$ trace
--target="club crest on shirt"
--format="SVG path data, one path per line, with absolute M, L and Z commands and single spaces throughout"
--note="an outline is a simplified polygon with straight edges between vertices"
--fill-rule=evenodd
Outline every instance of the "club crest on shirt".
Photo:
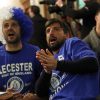
M 7 88 L 11 88 L 16 92 L 21 92 L 24 86 L 24 84 L 21 78 L 17 77 L 13 77 L 9 79 L 7 83 Z
M 56 75 L 58 74 L 53 74 L 52 78 L 51 79 L 51 86 L 50 88 L 52 91 L 56 90 L 56 89 L 59 85 L 61 81 L 59 80 L 61 80 L 60 76 Z

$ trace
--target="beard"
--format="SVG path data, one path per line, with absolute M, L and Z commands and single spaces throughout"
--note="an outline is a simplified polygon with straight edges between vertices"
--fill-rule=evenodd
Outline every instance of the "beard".
M 6 42 L 10 44 L 16 44 L 20 42 L 20 37 L 17 37 L 13 39 L 5 38 Z
M 49 47 L 52 51 L 56 51 L 60 49 L 63 44 L 64 44 L 65 40 L 61 41 L 56 43 L 57 44 L 52 45 L 48 45 Z

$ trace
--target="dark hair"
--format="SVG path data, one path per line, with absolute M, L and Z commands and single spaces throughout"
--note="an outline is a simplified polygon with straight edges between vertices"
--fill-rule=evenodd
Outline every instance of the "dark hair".
M 32 11 L 33 12 L 35 13 L 33 14 L 37 14 L 35 15 L 40 14 L 40 8 L 38 6 L 34 5 L 32 6 L 30 6 L 30 7 Z
M 96 12 L 96 14 L 97 16 L 99 12 L 100 14 L 100 4 Z
M 67 24 L 63 22 L 58 19 L 54 18 L 51 19 L 50 19 L 46 22 L 45 26 L 46 28 L 50 26 L 51 24 L 55 23 L 59 23 L 62 28 L 63 28 L 64 32 L 64 33 L 68 33 L 69 32 L 69 28 Z

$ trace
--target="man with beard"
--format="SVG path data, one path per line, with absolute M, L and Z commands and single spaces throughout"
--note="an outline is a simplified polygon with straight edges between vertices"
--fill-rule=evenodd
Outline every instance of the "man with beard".
M 7 7 L 9 8 L 3 8 L 0 12 L 0 20 L 2 21 L 1 23 L 2 31 L 1 35 L 3 36 L 2 42 L 3 40 L 4 45 L 0 47 L 0 91 L 7 91 L 8 94 L 11 93 L 13 97 L 14 100 L 22 100 L 23 96 L 23 94 L 32 93 L 34 93 L 34 86 L 36 81 L 39 76 L 42 69 L 42 68 L 39 61 L 36 58 L 36 51 L 40 50 L 39 49 L 38 47 L 31 45 L 27 43 L 28 41 L 31 37 L 33 33 L 33 28 L 31 20 L 28 18 L 20 8 L 14 8 L 16 7 L 11 8 Z M 4 97 L 0 98 L 0 100 L 2 99 L 3 100 L 7 99 L 7 94 L 5 98 L 5 94 Z M 26 95 L 24 98 L 24 100 L 25 100 Z M 26 100 L 30 100 L 31 99 L 26 99 Z M 28 96 L 26 97 L 28 98 Z
M 68 31 L 68 27 L 63 23 L 59 20 L 54 18 L 47 21 L 45 27 L 46 25 L 46 37 L 48 46 L 50 47 L 53 53 L 53 55 L 47 48 L 46 51 L 42 49 L 39 51 L 37 51 L 36 56 L 37 58 L 41 63 L 44 69 L 42 72 L 40 77 L 36 85 L 36 92 L 39 97 L 46 97 L 50 99 L 48 100 L 96 100 L 96 97 L 99 93 L 99 87 L 98 64 L 96 56 L 94 52 L 90 49 L 86 43 L 76 37 L 70 38 L 67 37 Z

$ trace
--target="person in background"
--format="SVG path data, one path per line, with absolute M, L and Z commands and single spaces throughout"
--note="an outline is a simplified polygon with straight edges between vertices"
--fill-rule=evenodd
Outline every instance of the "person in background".
M 99 64 L 100 66 L 100 7 L 97 11 L 95 16 L 96 26 L 93 27 L 88 36 L 87 36 L 82 40 L 89 44 L 90 48 L 95 52 L 96 52 L 98 58 Z M 100 100 L 100 94 L 98 97 L 98 100 Z
M 94 25 L 95 27 L 95 23 L 96 24 L 94 19 L 95 15 L 96 12 L 100 5 L 100 3 L 98 1 L 94 0 L 84 0 L 85 4 L 86 5 L 82 8 L 77 10 L 71 8 L 66 5 L 64 5 L 63 0 L 56 0 L 55 5 L 56 5 L 61 8 L 62 13 L 63 11 L 64 16 L 68 16 L 74 19 L 82 19 L 83 23 L 82 22 L 81 36 L 82 40 L 84 38 L 88 35 L 91 30 Z M 71 0 L 74 1 L 76 0 Z
M 45 33 L 45 21 L 46 23 L 47 19 L 43 17 L 42 16 L 40 13 L 40 8 L 38 6 L 34 5 L 30 6 L 27 10 L 27 14 L 31 19 L 33 23 L 34 31 L 34 33 L 30 41 L 31 44 L 37 45 L 41 48 L 45 48 L 43 49 L 47 48 L 46 38 Z
M 86 43 L 88 43 L 91 48 L 92 49 L 97 53 L 98 57 L 100 55 L 100 8 L 97 11 L 96 15 L 95 15 L 96 26 L 94 26 L 88 36 L 85 37 L 83 40 L 83 41 L 85 41 Z M 100 58 L 99 58 L 100 59 Z M 100 60 L 99 61 L 100 61 Z
M 2 46 L 2 42 L 0 40 L 0 46 Z
M 2 39 L 3 44 L 4 45 L 0 46 L 0 91 L 6 91 L 12 93 L 14 97 L 12 98 L 15 100 L 21 98 L 21 100 L 24 98 L 23 95 L 32 92 L 30 93 L 34 93 L 34 87 L 35 83 L 39 76 L 42 69 L 42 67 L 40 63 L 36 58 L 36 51 L 40 50 L 39 49 L 39 47 L 29 44 L 28 42 L 31 37 L 33 33 L 33 25 L 31 20 L 26 16 L 22 10 L 23 9 L 12 7 L 8 7 L 0 10 L 0 21 L 2 21 L 0 25 L 1 25 L 2 29 L 0 33 L 3 37 L 3 41 Z
M 51 48 L 52 52 L 52 54 L 48 49 L 44 50 L 42 49 L 36 53 L 36 57 L 41 63 L 44 69 L 41 74 L 40 77 L 37 82 L 35 88 L 36 93 L 40 98 L 45 97 L 49 98 L 49 100 L 95 100 L 97 95 L 99 94 L 99 85 L 98 66 L 98 62 L 95 54 L 89 47 L 86 43 L 76 37 L 71 38 L 67 38 L 68 30 L 66 24 L 63 23 L 59 20 L 54 18 L 47 21 L 45 26 L 46 28 L 46 38 L 48 46 Z

